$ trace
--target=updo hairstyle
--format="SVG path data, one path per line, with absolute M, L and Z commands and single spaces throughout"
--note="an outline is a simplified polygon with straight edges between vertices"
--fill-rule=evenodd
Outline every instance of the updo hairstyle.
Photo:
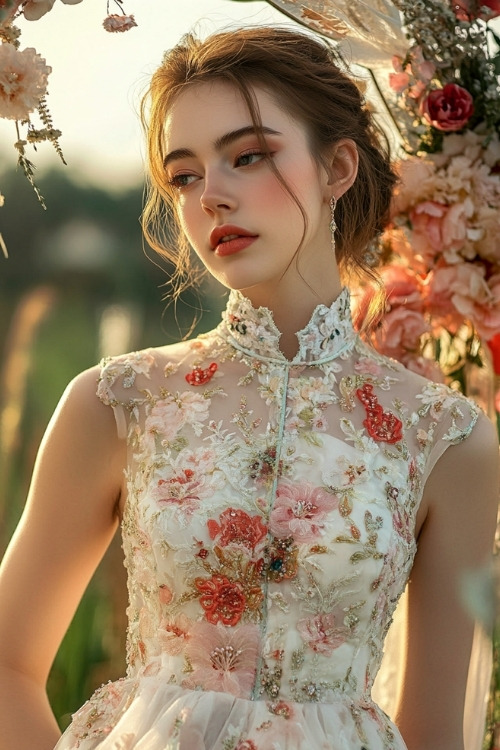
M 147 134 L 148 191 L 142 218 L 143 231 L 150 246 L 175 265 L 174 295 L 199 279 L 203 269 L 192 269 L 189 245 L 179 227 L 171 225 L 176 209 L 175 194 L 167 181 L 164 167 L 165 149 L 164 127 L 167 115 L 176 97 L 188 87 L 201 83 L 221 81 L 231 84 L 242 93 L 257 133 L 262 124 L 252 88 L 258 86 L 267 90 L 281 107 L 305 126 L 313 156 L 320 165 L 325 154 L 339 139 L 348 138 L 355 142 L 359 155 L 358 175 L 353 185 L 338 201 L 335 216 L 337 225 L 336 242 L 337 261 L 343 270 L 370 270 L 367 248 L 373 246 L 388 221 L 391 196 L 396 177 L 391 168 L 388 146 L 382 147 L 377 128 L 357 86 L 337 65 L 333 49 L 325 43 L 302 33 L 283 28 L 255 27 L 217 33 L 202 41 L 189 34 L 164 56 L 162 63 L 153 75 L 141 107 L 142 120 Z M 272 159 L 268 156 L 270 166 L 299 207 L 306 222 L 302 207 L 279 173 Z M 260 135 L 264 154 L 266 150 L 264 138 Z

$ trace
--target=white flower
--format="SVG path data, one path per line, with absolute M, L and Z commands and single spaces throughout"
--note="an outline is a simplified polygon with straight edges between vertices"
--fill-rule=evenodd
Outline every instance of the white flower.
M 0 117 L 15 120 L 23 120 L 38 107 L 41 99 L 46 92 L 48 75 L 52 69 L 46 65 L 46 61 L 31 47 L 20 51 L 12 45 L 3 43 L 0 47 Z

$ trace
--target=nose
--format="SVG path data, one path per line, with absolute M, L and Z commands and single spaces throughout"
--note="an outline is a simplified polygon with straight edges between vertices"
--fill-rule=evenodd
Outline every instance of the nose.
M 232 211 L 236 206 L 236 197 L 230 187 L 228 178 L 218 172 L 210 171 L 206 171 L 204 179 L 204 188 L 200 198 L 201 205 L 203 209 L 207 214 L 212 215 L 220 211 Z

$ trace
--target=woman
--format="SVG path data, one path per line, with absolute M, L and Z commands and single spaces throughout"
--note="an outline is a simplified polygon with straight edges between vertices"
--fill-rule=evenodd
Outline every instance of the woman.
M 466 399 L 407 370 L 363 345 L 351 326 L 348 290 L 341 287 L 340 270 L 370 265 L 369 250 L 387 218 L 394 177 L 357 87 L 335 65 L 326 46 L 303 35 L 279 29 L 254 29 L 218 34 L 201 43 L 188 36 L 165 59 L 153 77 L 147 109 L 150 193 L 144 216 L 146 236 L 159 251 L 168 251 L 167 205 L 173 209 L 181 235 L 176 245 L 178 269 L 185 274 L 190 244 L 208 271 L 232 291 L 219 328 L 195 340 L 119 357 L 79 376 L 69 387 L 43 441 L 26 512 L 4 562 L 0 584 L 1 750 L 45 750 L 56 745 L 59 733 L 46 699 L 45 683 L 52 659 L 86 584 L 121 520 L 130 594 L 127 678 L 102 687 L 78 713 L 56 748 L 117 749 L 324 750 L 463 750 L 462 717 L 473 624 L 461 606 L 458 590 L 462 574 L 487 560 L 492 544 L 497 498 L 497 440 L 491 423 Z M 371 687 L 381 661 L 384 635 L 411 570 L 404 680 L 393 724 L 372 700 Z

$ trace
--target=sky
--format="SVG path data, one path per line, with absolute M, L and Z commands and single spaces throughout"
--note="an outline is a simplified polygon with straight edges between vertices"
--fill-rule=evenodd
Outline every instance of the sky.
M 286 18 L 264 2 L 233 2 L 229 0 L 124 0 L 124 11 L 135 16 L 138 26 L 125 33 L 108 33 L 101 26 L 106 14 L 106 0 L 84 0 L 76 5 L 66 5 L 56 0 L 54 8 L 37 22 L 29 22 L 22 18 L 17 22 L 22 31 L 20 48 L 34 47 L 51 67 L 48 102 L 55 126 L 62 131 L 61 145 L 70 170 L 86 181 L 112 188 L 128 187 L 141 182 L 143 174 L 143 140 L 138 115 L 139 100 L 150 75 L 161 61 L 163 52 L 173 46 L 185 32 L 197 29 L 204 35 L 220 28 L 250 24 L 287 23 Z M 15 122 L 0 120 L 0 167 L 14 167 L 18 157 L 13 145 L 16 139 Z M 49 143 L 39 145 L 37 153 L 30 150 L 29 156 L 41 170 L 60 161 Z M 109 0 L 111 13 L 116 11 L 113 0 Z
M 234 2 L 230 0 L 123 0 L 125 12 L 135 15 L 138 27 L 124 33 L 108 34 L 102 27 L 108 1 L 111 13 L 117 10 L 113 0 L 85 0 L 74 6 L 56 0 L 53 9 L 38 21 L 29 22 L 22 18 L 17 22 L 22 31 L 21 48 L 34 47 L 51 67 L 48 102 L 55 126 L 62 131 L 61 145 L 72 175 L 87 182 L 116 189 L 126 188 L 143 182 L 143 139 L 138 114 L 140 97 L 147 86 L 149 77 L 161 61 L 164 51 L 175 45 L 182 35 L 191 30 L 198 30 L 202 37 L 218 29 L 253 24 L 294 24 L 264 1 Z M 15 122 L 0 120 L 0 184 L 2 168 L 15 167 L 18 154 L 12 146 L 16 139 Z M 50 143 L 42 143 L 36 153 L 30 148 L 28 156 L 40 170 L 61 164 Z

